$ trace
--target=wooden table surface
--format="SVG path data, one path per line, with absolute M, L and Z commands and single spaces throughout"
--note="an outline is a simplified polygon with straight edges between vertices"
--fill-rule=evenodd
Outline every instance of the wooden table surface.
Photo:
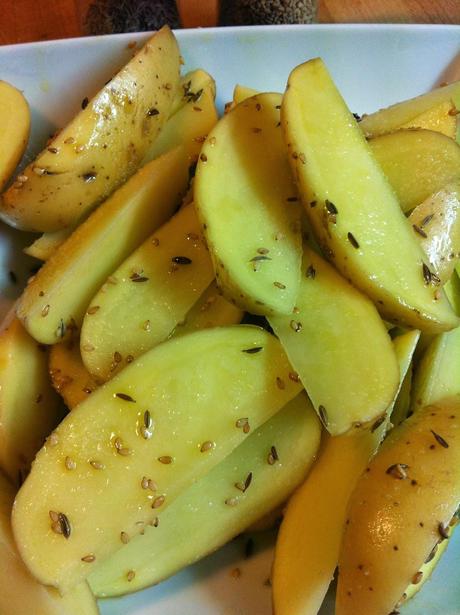
M 0 0 L 0 44 L 17 43 L 80 36 L 84 35 L 83 22 L 90 0 Z M 369 23 L 373 22 L 392 23 L 433 23 L 460 24 L 460 0 L 319 0 L 318 22 L 323 23 Z

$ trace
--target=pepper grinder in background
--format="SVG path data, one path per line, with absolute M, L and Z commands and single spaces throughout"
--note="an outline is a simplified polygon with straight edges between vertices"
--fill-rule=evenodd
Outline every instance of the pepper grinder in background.
M 176 0 L 105 0 L 93 0 L 89 5 L 84 21 L 84 29 L 89 35 L 156 30 L 166 23 L 173 28 L 208 27 L 213 26 L 279 24 L 294 24 L 311 23 L 316 21 L 318 0 Z

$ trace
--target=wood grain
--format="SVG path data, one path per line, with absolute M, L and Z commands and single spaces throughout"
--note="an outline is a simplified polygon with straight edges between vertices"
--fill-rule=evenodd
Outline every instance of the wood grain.
M 92 0 L 0 0 L 0 44 L 18 43 L 80 36 L 84 35 L 83 23 L 87 8 Z M 319 0 L 319 21 L 325 23 L 435 23 L 460 24 L 460 0 Z M 212 25 L 212 16 L 202 13 L 204 6 L 215 7 L 217 0 L 207 0 L 201 4 L 196 0 L 179 0 L 186 23 L 191 28 L 200 25 Z M 200 5 L 200 10 L 189 11 L 192 2 Z

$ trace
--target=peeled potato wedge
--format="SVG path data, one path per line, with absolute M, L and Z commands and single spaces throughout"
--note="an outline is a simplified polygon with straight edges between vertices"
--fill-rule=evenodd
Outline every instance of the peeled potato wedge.
M 53 344 L 62 341 L 67 329 L 73 329 L 80 326 L 91 299 L 110 274 L 146 237 L 167 220 L 174 210 L 187 186 L 188 178 L 188 164 L 183 149 L 177 148 L 145 166 L 120 188 L 80 226 L 75 231 L 59 248 L 40 270 L 28 285 L 19 302 L 17 312 L 30 334 L 39 341 L 46 344 Z
M 430 265 L 443 286 L 452 276 L 456 264 L 460 258 L 460 181 L 446 185 L 415 208 L 409 217 L 409 221 L 417 234 L 421 245 L 429 260 Z
M 59 398 L 53 390 L 48 378 L 48 350 L 41 346 L 27 333 L 18 319 L 14 318 L 0 333 L 0 467 L 14 484 L 21 484 L 28 472 L 35 455 L 44 443 L 46 437 L 58 423 L 62 413 Z
M 23 172 L 21 181 L 17 181 L 4 195 L 0 210 L 0 216 L 6 223 L 23 230 L 47 232 L 59 230 L 76 224 L 136 171 L 169 115 L 179 82 L 179 51 L 176 40 L 170 29 L 166 25 L 152 37 L 133 58 L 87 105 L 52 141 Z
M 338 435 L 358 426 L 374 421 L 385 412 L 393 397 L 399 381 L 398 365 L 391 341 L 384 324 L 372 302 L 337 273 L 335 269 L 309 248 L 305 246 L 300 289 L 296 301 L 296 313 L 288 316 L 270 316 L 269 322 L 282 344 L 325 427 L 333 435 Z
M 249 326 L 233 326 L 197 332 L 160 345 L 127 367 L 70 413 L 48 439 L 16 499 L 12 518 L 15 538 L 25 563 L 38 580 L 66 592 L 90 574 L 94 562 L 102 562 L 124 545 L 124 535 L 135 536 L 185 489 L 206 474 L 244 440 L 249 432 L 263 423 L 300 392 L 301 385 L 289 379 L 290 366 L 278 341 L 264 330 Z
M 11 529 L 10 516 L 15 494 L 13 487 L 0 472 L 0 557 L 2 564 L 0 579 L 0 612 L 4 615 L 32 614 L 37 615 L 97 615 L 99 611 L 94 597 L 86 583 L 80 584 L 65 596 L 60 596 L 57 591 L 39 584 L 31 575 L 22 561 L 16 547 Z
M 455 140 L 457 133 L 457 109 L 451 100 L 445 100 L 427 110 L 401 126 L 401 128 L 421 128 L 431 130 L 445 135 Z
M 347 504 L 356 482 L 385 435 L 391 410 L 391 405 L 385 418 L 369 431 L 356 431 L 337 437 L 327 436 L 323 442 L 318 460 L 304 483 L 295 493 L 289 501 L 277 539 L 273 571 L 273 601 L 275 615 L 285 615 L 316 614 L 320 608 L 333 577 L 339 557 L 341 540 L 346 518 Z M 412 331 L 398 337 L 393 342 L 398 359 L 400 372 L 400 382 L 405 378 L 420 332 Z
M 224 116 L 210 134 L 203 146 L 194 182 L 194 199 L 213 262 L 218 283 L 225 295 L 244 309 L 257 314 L 292 313 L 299 286 L 301 257 L 300 212 L 296 189 L 291 176 L 279 127 L 279 108 L 282 98 L 277 94 L 262 94 L 246 100 Z
M 99 597 L 114 596 L 132 592 L 157 583 L 208 554 L 241 533 L 253 522 L 283 502 L 303 479 L 313 462 L 319 446 L 321 430 L 319 422 L 305 394 L 301 393 L 241 444 L 225 459 L 200 480 L 183 492 L 167 510 L 158 514 L 158 526 L 146 528 L 146 536 L 138 536 L 90 575 L 88 580 L 93 591 Z M 125 573 L 130 570 L 135 571 L 135 577 L 129 582 Z M 272 446 L 276 451 L 278 460 L 271 459 Z
M 72 409 L 87 399 L 89 395 L 98 388 L 98 384 L 85 367 L 81 358 L 79 343 L 78 339 L 71 339 L 59 344 L 54 345 L 50 348 L 49 355 L 49 374 L 52 384 L 55 389 L 63 399 L 68 408 Z
M 449 183 L 460 179 L 460 146 L 452 139 L 434 131 L 421 129 L 411 130 L 404 129 L 370 139 L 369 144 L 373 153 L 394 190 L 403 211 L 407 212 L 420 204 L 426 199 Z
M 84 364 L 90 373 L 100 382 L 105 382 L 124 365 L 127 358 L 131 361 L 167 338 L 192 307 L 213 280 L 214 274 L 208 252 L 204 244 L 198 219 L 192 203 L 181 210 L 150 237 L 112 273 L 109 284 L 104 285 L 92 299 L 83 322 L 80 347 Z
M 450 525 L 460 501 L 460 402 L 458 398 L 449 398 L 431 404 L 420 410 L 392 431 L 358 482 L 350 501 L 345 532 L 340 555 L 336 608 L 337 615 L 369 615 L 386 615 L 394 610 L 408 586 L 421 581 L 420 568 L 431 555 L 436 546 L 448 537 Z
M 30 112 L 28 104 L 21 92 L 8 83 L 0 80 L 0 191 L 2 191 L 15 170 L 21 159 L 27 145 L 30 129 Z
M 460 80 L 449 85 L 441 87 L 411 99 L 396 104 L 368 115 L 363 116 L 360 122 L 360 125 L 366 137 L 371 137 L 390 132 L 407 124 L 413 121 L 422 114 L 436 107 L 440 104 L 446 102 L 452 103 L 460 94 Z
M 281 119 L 292 165 L 309 219 L 326 254 L 340 272 L 374 301 L 380 312 L 387 320 L 430 332 L 438 332 L 456 327 L 458 321 L 442 291 L 437 286 L 413 231 L 402 213 L 391 187 L 368 146 L 358 125 L 344 103 L 322 61 L 317 58 L 299 66 L 290 75 L 281 110 Z

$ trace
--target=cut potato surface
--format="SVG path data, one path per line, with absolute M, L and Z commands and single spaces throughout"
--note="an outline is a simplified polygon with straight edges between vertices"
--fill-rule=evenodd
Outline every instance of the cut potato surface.
M 49 352 L 49 374 L 54 388 L 60 394 L 68 408 L 72 409 L 88 398 L 88 396 L 98 388 L 98 384 L 86 369 L 81 358 L 79 343 L 77 339 L 71 339 L 52 346 Z
M 186 105 L 191 102 L 193 103 L 198 101 L 204 89 L 209 89 L 214 99 L 216 98 L 216 84 L 214 79 L 209 73 L 202 69 L 198 68 L 187 73 L 181 77 L 178 91 L 174 99 L 170 113 L 170 117 L 171 117 Z
M 252 523 L 283 502 L 304 478 L 315 457 L 320 441 L 320 424 L 305 394 L 301 393 L 261 427 L 203 478 L 183 492 L 169 508 L 158 515 L 158 527 L 146 527 L 146 534 L 135 538 L 114 556 L 98 567 L 88 580 L 95 594 L 100 597 L 114 596 L 132 592 L 157 583 L 208 554 L 241 533 Z M 136 576 L 129 582 L 125 573 L 131 569 Z M 276 450 L 276 460 L 272 455 Z
M 310 249 L 305 246 L 300 289 L 296 302 L 296 313 L 288 316 L 271 316 L 268 320 L 286 351 L 326 429 L 333 435 L 341 434 L 356 426 L 374 421 L 385 412 L 393 397 L 398 384 L 399 374 L 395 354 L 385 326 L 372 302 L 337 273 L 335 269 Z
M 257 327 L 234 326 L 197 332 L 160 345 L 130 365 L 71 412 L 51 435 L 38 455 L 31 471 L 16 499 L 13 515 L 15 537 L 26 565 L 39 580 L 66 592 L 90 574 L 94 561 L 101 562 L 123 546 L 125 534 L 133 538 L 146 524 L 154 522 L 160 508 L 164 509 L 186 488 L 206 474 L 244 440 L 249 432 L 263 423 L 300 392 L 302 386 L 288 378 L 291 368 L 279 343 L 274 337 Z
M 218 121 L 218 116 L 214 101 L 212 87 L 208 86 L 201 90 L 201 95 L 193 97 L 167 121 L 160 134 L 144 160 L 148 161 L 153 159 L 175 147 L 183 145 L 187 153 L 190 163 L 196 163 L 203 143 L 207 135 Z
M 208 252 L 202 238 L 200 226 L 192 203 L 181 210 L 152 236 L 148 239 L 112 273 L 110 280 L 93 298 L 86 314 L 82 329 L 80 347 L 84 364 L 92 375 L 100 382 L 106 381 L 128 361 L 131 361 L 167 338 L 213 280 L 214 274 Z
M 7 327 L 0 332 L 0 467 L 14 484 L 21 484 L 28 472 L 35 455 L 44 443 L 46 437 L 58 423 L 62 413 L 60 400 L 52 388 L 48 376 L 48 354 L 47 349 L 39 345 L 24 329 L 19 321 L 14 317 Z
M 57 591 L 40 585 L 31 575 L 22 561 L 16 547 L 11 529 L 10 518 L 15 492 L 12 486 L 0 472 L 0 556 L 2 564 L 0 579 L 0 612 L 4 615 L 20 615 L 24 614 L 43 615 L 95 615 L 99 612 L 94 597 L 86 583 L 82 583 L 62 598 Z
M 450 100 L 445 100 L 417 116 L 400 127 L 403 128 L 422 128 L 438 132 L 447 136 L 455 140 L 457 135 L 457 111 L 454 103 Z
M 145 166 L 120 188 L 80 226 L 46 263 L 28 285 L 18 305 L 18 315 L 31 335 L 42 343 L 53 344 L 62 340 L 68 328 L 73 329 L 80 327 L 85 312 L 92 298 L 113 270 L 151 233 L 170 217 L 187 186 L 188 178 L 188 166 L 185 154 L 181 149 L 175 149 Z
M 28 104 L 21 92 L 8 83 L 0 80 L 0 191 L 2 191 L 19 163 L 27 145 L 30 128 L 30 112 Z
M 442 103 L 447 101 L 452 104 L 460 95 L 460 80 L 449 85 L 441 87 L 419 96 L 396 104 L 368 115 L 363 116 L 360 122 L 360 125 L 366 137 L 371 137 L 390 132 L 403 126 L 413 121 L 417 117 Z
M 23 181 L 15 183 L 4 195 L 0 215 L 8 224 L 24 230 L 48 232 L 73 226 L 136 171 L 169 115 L 179 81 L 179 50 L 174 36 L 168 27 L 164 27 L 153 36 L 124 68 L 104 86 L 101 90 L 72 121 L 22 173 Z
M 452 276 L 456 264 L 460 258 L 460 181 L 447 185 L 416 207 L 408 219 L 418 236 L 421 245 L 429 260 L 430 265 L 443 286 Z
M 43 234 L 38 238 L 29 246 L 24 249 L 24 253 L 28 254 L 28 255 L 43 261 L 48 260 L 54 253 L 68 238 L 72 233 L 74 229 L 70 227 L 65 229 L 53 232 Z
M 279 126 L 279 110 L 281 99 L 280 94 L 262 94 L 244 101 L 221 119 L 204 144 L 198 165 L 194 186 L 195 202 L 214 265 L 217 280 L 225 295 L 247 310 L 257 314 L 292 313 L 299 286 L 301 257 L 300 207 L 295 186 L 292 179 Z
M 460 401 L 456 398 L 449 398 L 424 407 L 392 431 L 361 477 L 351 498 L 346 528 L 340 557 L 336 609 L 337 615 L 386 615 L 396 609 L 407 587 L 422 580 L 420 567 L 432 557 L 433 550 L 450 535 L 451 525 L 456 525 L 455 515 L 460 499 Z
M 396 194 L 402 209 L 406 212 L 411 210 L 447 184 L 460 178 L 460 146 L 453 140 L 439 133 L 427 130 L 419 129 L 415 130 L 401 130 L 374 138 L 369 141 L 373 153 L 389 181 Z
M 387 180 L 373 156 L 358 125 L 346 106 L 321 60 L 314 59 L 296 68 L 290 75 L 281 110 L 282 123 L 289 151 L 289 155 L 307 213 L 326 254 L 341 273 L 371 298 L 387 320 L 431 332 L 448 330 L 458 325 L 458 320 L 425 261 L 426 259 L 414 233 L 403 214 Z
M 240 323 L 243 317 L 243 311 L 224 298 L 220 292 L 214 281 L 201 296 L 195 304 L 187 314 L 184 320 L 177 325 L 173 332 L 173 336 L 177 337 L 197 330 Z
M 273 593 L 274 611 L 276 615 L 316 614 L 320 608 L 333 577 L 339 556 L 341 540 L 345 524 L 347 504 L 356 482 L 377 449 L 387 430 L 391 406 L 386 417 L 370 431 L 357 431 L 337 437 L 327 437 L 322 446 L 319 458 L 307 479 L 289 501 L 277 540 L 273 572 Z M 400 370 L 400 382 L 404 379 L 420 333 L 413 331 L 396 338 L 394 344 Z

